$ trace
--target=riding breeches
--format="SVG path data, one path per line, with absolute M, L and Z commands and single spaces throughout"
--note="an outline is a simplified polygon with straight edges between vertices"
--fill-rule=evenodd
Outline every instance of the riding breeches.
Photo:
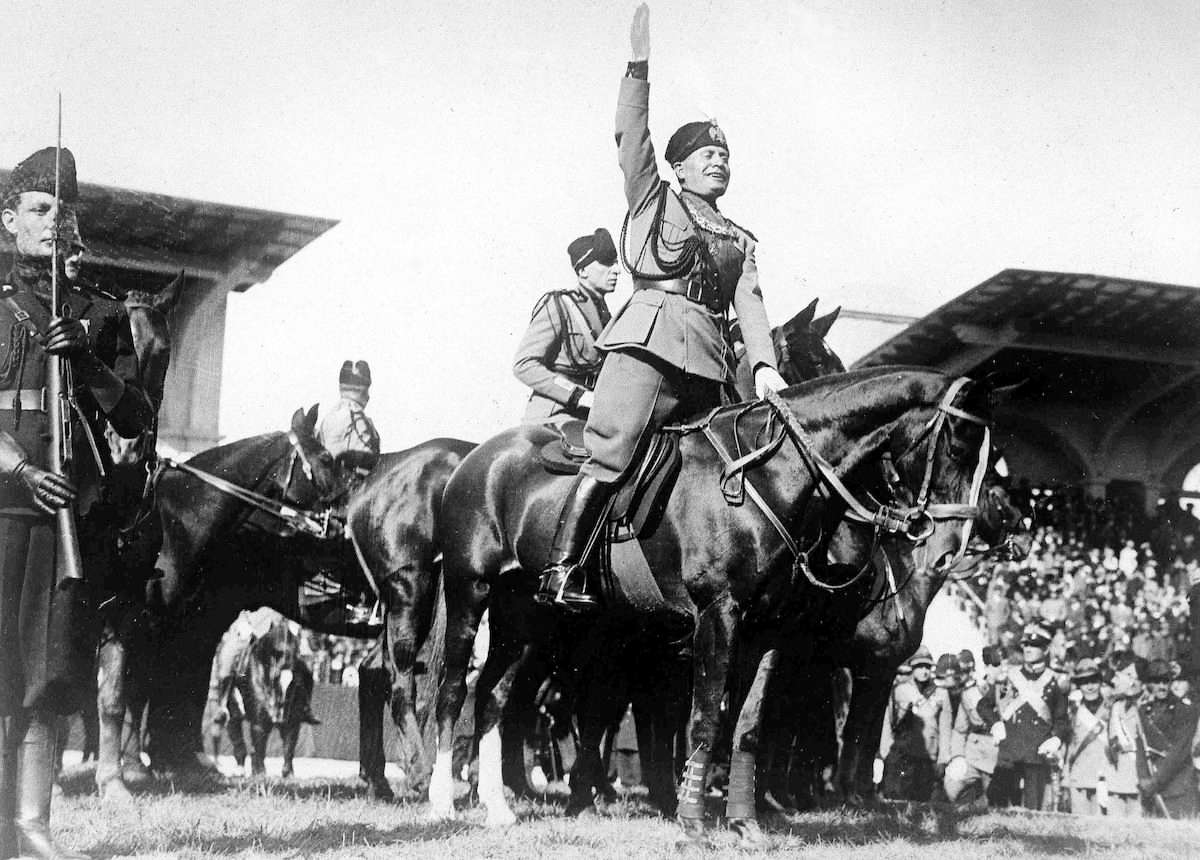
M 722 384 L 713 380 L 691 375 L 645 354 L 626 351 L 611 351 L 607 355 L 598 377 L 594 393 L 594 403 L 585 429 L 584 441 L 590 457 L 581 467 L 581 473 L 604 483 L 616 482 L 636 463 L 656 431 L 669 422 L 688 418 L 702 411 L 722 405 Z

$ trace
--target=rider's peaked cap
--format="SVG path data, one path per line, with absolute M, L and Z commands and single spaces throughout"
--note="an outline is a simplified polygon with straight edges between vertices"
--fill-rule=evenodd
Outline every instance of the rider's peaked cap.
M 46 147 L 25 158 L 12 171 L 4 191 L 4 199 L 20 193 L 37 191 L 51 194 L 55 194 L 55 147 Z M 60 198 L 62 203 L 73 204 L 78 198 L 78 189 L 74 156 L 69 149 L 63 148 L 61 152 L 60 173 Z
M 371 372 L 367 361 L 360 360 L 353 362 L 346 360 L 342 365 L 339 376 L 339 385 L 346 387 L 369 388 L 371 384 Z
M 915 668 L 922 665 L 929 666 L 933 666 L 934 662 L 930 651 L 927 647 L 922 645 L 913 656 L 908 661 L 909 665 Z
M 1044 627 L 1034 624 L 1028 626 L 1024 629 L 1020 644 L 1044 648 L 1050 644 L 1052 636 Z
M 682 161 L 695 151 L 707 146 L 721 146 L 728 152 L 729 147 L 724 133 L 713 119 L 687 123 L 676 130 L 669 140 L 665 152 L 666 163 L 673 165 Z
M 611 235 L 607 229 L 600 227 L 595 230 L 593 234 L 577 238 L 568 245 L 568 253 L 573 270 L 578 270 L 585 267 L 593 262 L 598 262 L 609 267 L 617 262 L 617 251 Z

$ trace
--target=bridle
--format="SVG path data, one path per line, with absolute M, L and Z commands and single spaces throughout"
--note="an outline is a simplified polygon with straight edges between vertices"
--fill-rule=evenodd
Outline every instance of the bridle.
M 239 485 L 186 463 L 164 457 L 159 460 L 158 473 L 169 467 L 186 473 L 253 508 L 281 521 L 288 527 L 305 534 L 322 539 L 334 536 L 341 530 L 338 521 L 332 517 L 333 509 L 327 506 L 322 512 L 306 510 Z M 282 498 L 286 501 L 288 491 L 294 480 L 295 471 L 298 464 L 311 484 L 316 485 L 313 466 L 294 429 L 286 433 L 291 451 L 283 478 L 278 484 L 282 491 Z M 322 497 L 322 501 L 328 505 L 335 500 Z
M 828 591 L 840 591 L 857 583 L 870 567 L 870 553 L 866 564 L 853 578 L 839 584 L 824 582 L 815 576 L 807 563 L 807 554 L 821 539 L 803 549 L 772 508 L 746 479 L 745 470 L 768 460 L 780 449 L 785 437 L 790 438 L 820 486 L 840 497 L 846 505 L 845 519 L 872 527 L 876 546 L 884 537 L 900 537 L 924 548 L 940 521 L 962 521 L 961 544 L 947 568 L 957 565 L 966 553 L 974 521 L 980 515 L 979 500 L 989 461 L 991 444 L 989 424 L 985 419 L 954 406 L 954 401 L 970 379 L 960 376 L 952 382 L 936 407 L 935 413 L 900 457 L 905 458 L 928 437 L 929 441 L 921 486 L 912 505 L 861 502 L 845 484 L 832 465 L 820 454 L 786 402 L 777 393 L 768 392 L 765 399 L 782 423 L 784 431 L 759 448 L 734 459 L 710 425 L 716 410 L 700 425 L 683 430 L 701 429 L 724 463 L 720 479 L 723 494 L 731 504 L 739 503 L 743 493 L 751 498 L 796 558 L 798 567 L 811 584 Z M 983 427 L 983 437 L 976 466 L 965 503 L 939 503 L 929 500 L 939 439 L 951 416 Z M 886 565 L 890 589 L 893 594 L 898 591 L 890 565 Z

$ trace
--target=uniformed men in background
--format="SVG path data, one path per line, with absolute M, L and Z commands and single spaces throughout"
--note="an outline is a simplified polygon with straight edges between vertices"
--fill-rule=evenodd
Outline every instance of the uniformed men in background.
M 969 674 L 955 716 L 950 746 L 950 759 L 947 765 L 943 785 L 948 801 L 961 805 L 986 808 L 988 791 L 998 758 L 998 731 L 995 726 L 1001 725 L 993 697 L 985 695 L 990 687 L 975 682 L 973 674 Z
M 1102 677 L 1099 663 L 1090 657 L 1079 661 L 1071 678 L 1080 695 L 1079 700 L 1070 702 L 1068 714 L 1070 733 L 1064 765 L 1070 796 L 1070 808 L 1074 814 L 1101 815 L 1101 805 L 1107 806 L 1107 782 L 1111 765 L 1108 759 L 1108 726 L 1110 710 L 1101 693 Z
M 909 662 L 912 668 L 911 680 L 895 684 L 884 722 L 881 750 L 884 755 L 883 793 L 886 797 L 903 800 L 929 801 L 950 757 L 952 720 L 952 708 L 947 691 L 936 684 L 932 676 L 933 660 L 927 647 L 921 646 Z
M 14 263 L 0 290 L 0 718 L 0 856 L 75 857 L 51 841 L 49 823 L 56 755 L 54 725 L 56 716 L 75 712 L 94 685 L 87 680 L 94 670 L 95 628 L 86 594 L 103 579 L 116 551 L 110 522 L 103 516 L 105 489 L 102 478 L 112 467 L 103 435 L 106 419 L 121 436 L 132 438 L 152 423 L 154 411 L 138 384 L 138 366 L 125 307 L 85 287 L 68 283 L 61 260 L 70 251 L 69 212 L 78 196 L 73 155 L 66 149 L 61 152 L 60 206 L 55 196 L 55 150 L 49 147 L 34 154 L 14 168 L 4 194 L 2 220 L 15 245 Z M 50 355 L 68 357 L 76 404 L 71 410 L 73 470 L 72 480 L 50 473 L 45 386 Z M 57 542 L 54 512 L 74 502 L 78 505 L 79 562 L 85 578 L 81 589 L 64 579 L 65 560 Z M 56 235 L 60 237 L 60 308 L 50 307 L 51 268 Z
M 1170 818 L 1192 817 L 1196 812 L 1197 798 L 1196 777 L 1191 758 L 1192 742 L 1197 726 L 1197 709 L 1170 694 L 1171 669 L 1165 660 L 1152 660 L 1145 673 L 1146 697 L 1140 706 L 1139 787 L 1142 797 L 1143 809 L 1147 814 Z
M 1019 669 L 1010 667 L 988 694 L 990 706 L 996 709 L 1001 724 L 997 762 L 990 793 L 990 797 L 1002 805 L 1019 803 L 1029 809 L 1053 810 L 1051 784 L 1058 766 L 1058 755 L 1068 734 L 1067 699 L 1059 678 L 1047 665 L 1047 649 L 1051 641 L 1051 635 L 1040 625 L 1031 625 L 1024 631 L 1022 639 L 1022 664 Z
M 1107 730 L 1109 770 L 1106 781 L 1107 797 L 1107 814 L 1112 817 L 1134 818 L 1143 816 L 1139 792 L 1139 738 L 1141 733 L 1138 700 L 1143 691 L 1138 672 L 1138 664 L 1131 652 L 1126 651 L 1114 656 L 1111 703 Z
M 368 362 L 345 360 L 339 372 L 339 402 L 334 408 L 320 418 L 315 435 L 329 453 L 352 475 L 364 476 L 374 467 L 380 452 L 380 437 L 373 422 L 364 410 L 370 398 L 371 372 Z
M 514 357 L 513 372 L 520 381 L 532 389 L 522 421 L 542 423 L 561 421 L 573 418 L 586 420 L 593 398 L 593 390 L 603 357 L 596 344 L 611 318 L 605 299 L 615 288 L 618 275 L 618 254 L 608 230 L 598 227 L 593 233 L 573 240 L 566 249 L 576 282 L 572 288 L 548 292 L 535 304 L 530 321 Z

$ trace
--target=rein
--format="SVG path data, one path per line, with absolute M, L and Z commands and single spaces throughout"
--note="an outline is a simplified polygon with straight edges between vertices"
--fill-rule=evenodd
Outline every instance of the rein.
M 910 506 L 890 505 L 876 502 L 873 510 L 856 498 L 827 460 L 821 456 L 786 402 L 776 392 L 768 392 L 765 399 L 783 423 L 784 431 L 757 449 L 736 458 L 732 457 L 711 426 L 716 409 L 698 424 L 679 428 L 684 431 L 701 430 L 724 463 L 720 479 L 722 491 L 730 504 L 740 504 L 743 494 L 749 496 L 778 533 L 811 584 L 828 591 L 840 591 L 853 585 L 866 574 L 883 535 L 903 536 L 917 545 L 923 545 L 933 533 L 938 521 L 963 520 L 963 534 L 957 554 L 949 566 L 959 564 L 966 552 L 974 521 L 979 515 L 979 499 L 990 453 L 990 428 L 985 420 L 954 406 L 953 402 L 969 380 L 961 376 L 953 381 L 939 403 L 935 413 L 901 457 L 914 450 L 927 436 L 931 436 L 921 485 L 915 504 Z M 745 470 L 768 460 L 780 450 L 785 436 L 791 438 L 801 456 L 821 486 L 838 495 L 847 506 L 847 519 L 874 527 L 874 542 L 864 567 L 848 581 L 837 585 L 819 580 L 804 561 L 819 539 L 803 550 L 771 507 L 745 478 Z M 938 440 L 949 417 L 961 418 L 984 427 L 984 435 L 966 504 L 931 503 L 929 499 Z M 890 566 L 886 564 L 888 587 L 893 596 L 899 591 Z M 734 418 L 735 440 L 737 420 L 756 403 Z
M 324 540 L 337 534 L 338 529 L 331 517 L 332 510 L 328 508 L 320 513 L 297 508 L 197 468 L 187 463 L 164 457 L 159 460 L 158 471 L 169 468 L 186 473 L 253 508 L 269 515 L 296 531 Z M 284 490 L 290 485 L 298 460 L 309 481 L 313 480 L 313 472 L 311 464 L 299 445 L 299 441 L 294 431 L 289 431 L 288 438 L 292 451 L 288 464 L 287 479 Z

